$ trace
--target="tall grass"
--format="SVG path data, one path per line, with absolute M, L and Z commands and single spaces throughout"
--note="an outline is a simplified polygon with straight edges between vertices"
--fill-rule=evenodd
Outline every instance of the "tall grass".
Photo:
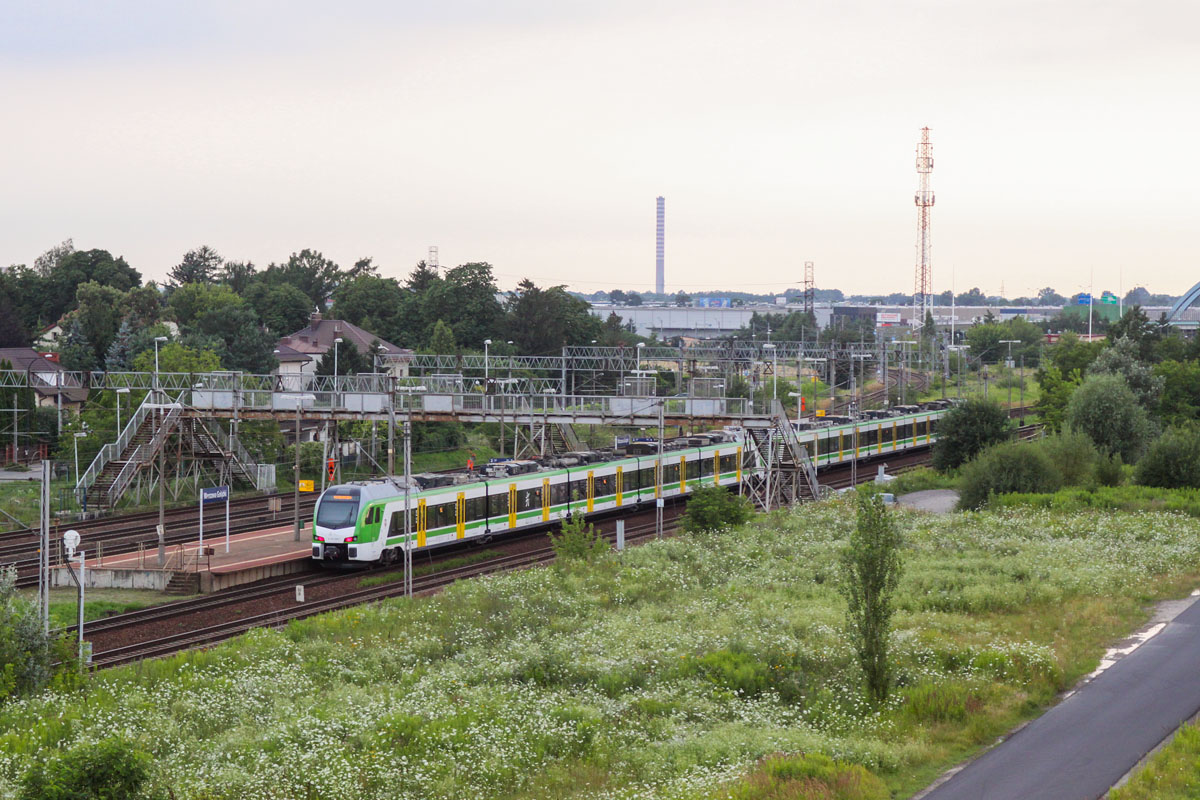
M 462 798 L 764 798 L 906 796 L 944 768 L 1030 714 L 1094 665 L 1106 642 L 1144 619 L 1146 600 L 1180 589 L 1200 568 L 1200 521 L 1154 513 L 1106 517 L 1031 509 L 944 517 L 898 513 L 906 547 L 891 640 L 897 689 L 885 704 L 866 699 L 832 564 L 853 526 L 853 512 L 838 501 L 760 518 L 743 528 L 664 540 L 599 559 L 458 583 L 435 597 L 391 601 L 292 623 L 280 631 L 255 631 L 219 647 L 103 672 L 84 690 L 61 690 L 0 706 L 0 796 L 10 796 L 29 764 L 80 743 L 122 734 L 155 758 L 154 786 L 183 800 Z

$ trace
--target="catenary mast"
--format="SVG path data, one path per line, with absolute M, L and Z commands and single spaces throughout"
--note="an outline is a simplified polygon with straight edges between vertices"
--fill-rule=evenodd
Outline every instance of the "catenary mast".
M 930 216 L 935 200 L 934 193 L 930 185 L 933 166 L 932 147 L 930 140 L 930 128 L 924 127 L 917 151 L 916 166 L 919 179 L 918 189 L 914 198 L 918 211 L 918 234 L 913 301 L 913 328 L 923 327 L 932 310 Z

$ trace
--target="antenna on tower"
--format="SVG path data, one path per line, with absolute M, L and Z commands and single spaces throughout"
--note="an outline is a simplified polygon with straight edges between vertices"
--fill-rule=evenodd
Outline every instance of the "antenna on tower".
M 814 271 L 814 262 L 810 261 L 804 261 L 804 283 L 803 304 L 805 313 L 815 314 L 815 294 Z
M 439 266 L 438 246 L 430 246 L 428 250 L 429 254 L 426 262 L 428 267 L 436 273 L 439 271 Z
M 914 327 L 923 327 L 932 310 L 930 221 L 931 209 L 935 202 L 934 193 L 930 186 L 931 173 L 933 168 L 932 147 L 930 140 L 930 129 L 924 126 L 917 150 L 916 167 L 919 178 L 919 186 L 914 198 L 918 211 L 918 236 L 913 301 Z

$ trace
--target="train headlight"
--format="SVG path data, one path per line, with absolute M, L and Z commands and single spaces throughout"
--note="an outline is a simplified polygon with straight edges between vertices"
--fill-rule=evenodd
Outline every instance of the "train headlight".
M 323 542 L 325 541 L 323 537 L 324 536 L 317 536 L 315 537 L 318 542 Z
M 349 542 L 353 542 L 355 538 L 354 536 L 348 536 L 350 537 L 345 537 L 343 540 L 344 543 Z

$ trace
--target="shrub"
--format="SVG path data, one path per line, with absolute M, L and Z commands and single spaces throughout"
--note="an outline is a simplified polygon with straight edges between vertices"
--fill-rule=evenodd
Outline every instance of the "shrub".
M 1013 427 L 1007 414 L 997 403 L 979 398 L 972 398 L 965 403 L 950 410 L 938 423 L 937 432 L 938 439 L 933 448 L 933 466 L 940 471 L 956 468 L 970 460 L 989 446 L 1008 439 Z
M 820 753 L 801 753 L 796 755 L 774 755 L 764 759 L 746 779 L 734 785 L 724 787 L 710 796 L 723 800 L 886 800 L 891 794 L 878 777 L 862 766 L 834 760 Z
M 698 489 L 690 495 L 686 511 L 681 521 L 683 529 L 690 532 L 709 531 L 740 526 L 748 521 L 753 513 L 753 507 L 747 498 L 733 493 L 724 487 L 715 486 Z
M 1133 463 L 1142 455 L 1154 431 L 1148 415 L 1122 377 L 1117 374 L 1090 375 L 1073 393 L 1066 409 L 1066 422 L 1072 428 L 1088 435 L 1102 454 L 1118 455 L 1127 463 Z
M 1048 457 L 1060 475 L 1062 486 L 1088 486 L 1095 482 L 1098 463 L 1100 456 L 1092 440 L 1085 434 L 1068 428 L 1058 434 L 1052 435 L 1038 441 L 1035 446 L 1041 449 Z
M 1135 473 L 1137 484 L 1164 488 L 1200 488 L 1200 430 L 1193 429 L 1171 429 L 1154 442 L 1137 466 Z
M 51 661 L 60 655 L 54 646 L 54 641 L 45 634 L 42 622 L 34 605 L 18 594 L 16 587 L 16 570 L 11 567 L 0 568 L 0 665 L 0 701 L 14 694 L 33 691 L 46 686 L 51 676 Z
M 886 700 L 892 679 L 888 650 L 890 623 L 894 610 L 892 599 L 898 584 L 901 567 L 900 551 L 901 537 L 879 494 L 868 492 L 857 495 L 857 522 L 849 541 L 840 558 L 842 580 L 839 589 L 847 601 L 847 616 L 859 662 L 865 674 L 868 694 L 878 702 Z
M 557 559 L 563 562 L 578 561 L 594 561 L 611 551 L 608 543 L 592 524 L 586 522 L 581 514 L 563 520 L 558 534 L 550 533 L 551 544 Z
M 966 719 L 969 711 L 976 710 L 982 705 L 979 698 L 966 686 L 954 681 L 941 680 L 923 682 L 905 691 L 905 713 L 919 722 L 960 722 Z
M 133 800 L 147 796 L 142 792 L 151 770 L 151 757 L 122 739 L 108 738 L 94 744 L 88 743 L 81 744 L 64 753 L 60 752 L 50 756 L 45 762 L 35 764 L 25 775 L 18 796 L 19 800 Z
M 980 508 L 988 501 L 989 495 L 1017 492 L 1055 492 L 1061 487 L 1062 479 L 1046 452 L 1034 444 L 1012 442 L 995 446 L 986 451 L 961 469 L 959 508 L 972 510 Z

